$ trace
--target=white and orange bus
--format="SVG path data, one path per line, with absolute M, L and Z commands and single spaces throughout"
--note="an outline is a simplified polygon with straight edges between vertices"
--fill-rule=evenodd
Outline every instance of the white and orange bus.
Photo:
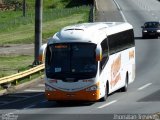
M 65 27 L 58 32 L 48 41 L 46 50 L 45 63 L 45 95 L 48 100 L 61 101 L 71 100 L 90 101 L 96 101 L 98 100 L 105 101 L 108 95 L 109 94 L 119 89 L 123 91 L 127 91 L 128 84 L 134 81 L 135 77 L 135 46 L 133 28 L 129 23 L 123 22 L 98 22 L 96 23 L 83 23 Z

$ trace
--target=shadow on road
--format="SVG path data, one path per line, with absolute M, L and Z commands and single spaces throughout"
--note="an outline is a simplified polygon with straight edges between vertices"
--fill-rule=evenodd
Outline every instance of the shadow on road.
M 45 97 L 44 92 L 31 92 L 23 91 L 20 93 L 12 93 L 0 96 L 0 110 L 18 109 L 26 109 L 43 108 L 50 108 L 73 107 L 81 107 L 90 106 L 94 104 L 96 102 L 81 101 L 58 101 L 60 102 L 52 101 L 47 101 Z M 108 96 L 109 97 L 116 93 L 120 93 L 121 95 L 121 90 L 117 90 Z M 97 102 L 99 101 L 95 101 Z
M 67 107 L 75 107 L 79 106 L 77 107 L 89 106 L 93 104 L 95 102 L 89 102 L 75 101 L 77 102 L 73 101 L 59 102 L 51 101 L 47 101 L 44 95 L 44 92 L 27 92 L 23 93 L 14 93 L 0 96 L 0 110 L 12 109 L 16 109 L 33 108 L 50 108 Z
M 139 37 L 135 37 L 135 40 L 155 40 L 160 39 L 160 38 L 151 37 L 145 38 Z
M 0 110 L 3 109 L 20 109 L 24 108 L 28 105 L 33 104 L 39 102 L 45 98 L 44 95 L 44 93 L 42 92 L 27 92 L 23 93 L 13 93 L 0 96 Z
M 144 39 L 142 37 L 135 37 L 135 41 L 136 40 Z

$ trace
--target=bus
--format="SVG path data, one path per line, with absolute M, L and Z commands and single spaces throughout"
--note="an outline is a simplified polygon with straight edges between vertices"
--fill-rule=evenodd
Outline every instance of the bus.
M 108 95 L 117 90 L 127 91 L 128 85 L 134 81 L 135 77 L 135 47 L 134 34 L 132 25 L 126 22 L 97 22 L 93 23 L 84 23 L 68 26 L 63 28 L 58 32 L 53 35 L 48 41 L 45 54 L 45 96 L 48 101 L 55 101 L 59 102 L 64 101 L 106 101 Z

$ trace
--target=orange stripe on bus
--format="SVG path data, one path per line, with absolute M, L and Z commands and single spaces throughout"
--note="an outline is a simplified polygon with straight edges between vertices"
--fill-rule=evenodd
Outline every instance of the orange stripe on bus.
M 98 89 L 99 90 L 90 91 L 86 91 L 86 89 L 74 92 L 67 92 L 55 89 L 57 90 L 55 91 L 47 91 L 46 89 L 45 94 L 45 95 L 48 100 L 78 100 L 82 101 L 80 100 L 85 101 L 97 101 L 99 99 L 100 95 L 100 90 Z
M 135 55 L 134 50 L 130 51 L 129 52 L 129 59 L 131 59 L 135 57 Z

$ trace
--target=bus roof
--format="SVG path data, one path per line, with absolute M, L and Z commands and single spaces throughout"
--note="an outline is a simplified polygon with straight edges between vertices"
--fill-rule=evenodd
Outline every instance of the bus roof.
M 53 37 L 49 39 L 48 45 L 49 44 L 57 43 L 74 42 L 87 42 L 96 43 L 96 44 L 100 42 L 108 36 L 119 32 L 125 31 L 131 29 L 133 29 L 132 25 L 128 24 L 130 23 L 122 22 L 95 22 L 93 23 L 87 23 L 77 24 L 70 26 L 65 27 L 60 30 L 59 32 L 55 33 Z

